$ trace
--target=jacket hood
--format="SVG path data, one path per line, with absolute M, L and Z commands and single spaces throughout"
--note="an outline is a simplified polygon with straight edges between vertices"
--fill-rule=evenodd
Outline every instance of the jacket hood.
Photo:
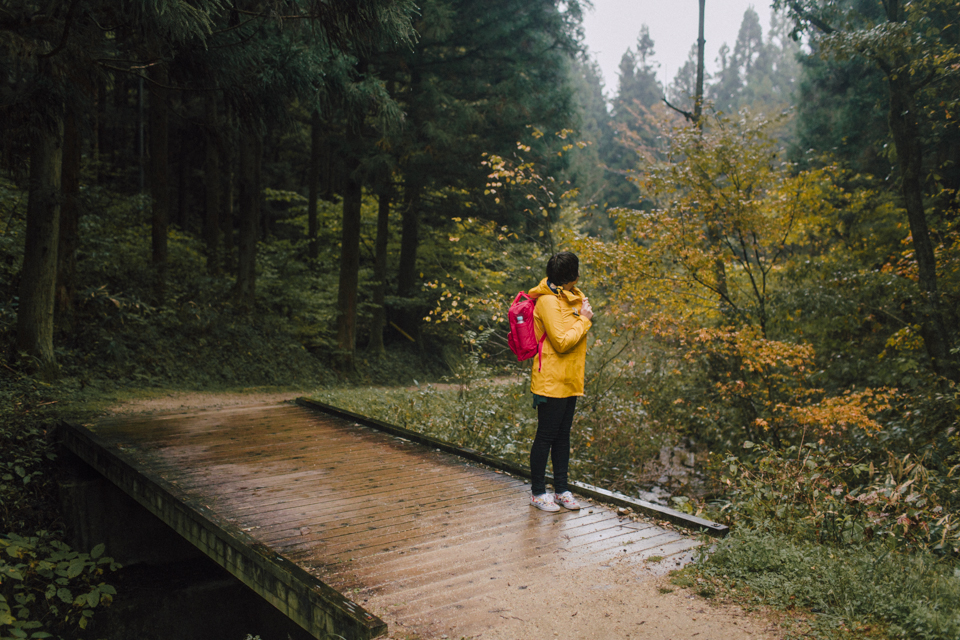
M 576 287 L 571 291 L 565 291 L 557 287 L 554 290 L 549 287 L 547 278 L 543 278 L 540 283 L 527 292 L 529 296 L 533 297 L 545 295 L 555 295 L 560 294 L 565 296 L 570 301 L 583 297 L 582 292 Z

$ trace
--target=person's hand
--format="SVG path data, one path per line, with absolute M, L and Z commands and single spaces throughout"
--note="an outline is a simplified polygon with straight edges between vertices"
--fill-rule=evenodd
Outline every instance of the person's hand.
M 589 302 L 588 298 L 584 297 L 584 298 L 580 312 L 580 315 L 584 317 L 589 320 L 591 320 L 594 314 L 591 306 Z

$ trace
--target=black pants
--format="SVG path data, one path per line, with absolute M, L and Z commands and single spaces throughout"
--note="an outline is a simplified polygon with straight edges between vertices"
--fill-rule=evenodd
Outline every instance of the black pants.
M 568 491 L 568 472 L 570 453 L 570 432 L 576 408 L 577 396 L 563 398 L 549 398 L 538 406 L 538 428 L 531 450 L 530 458 L 532 489 L 534 496 L 546 493 L 545 473 L 548 457 L 552 462 L 554 481 L 554 492 L 558 494 Z

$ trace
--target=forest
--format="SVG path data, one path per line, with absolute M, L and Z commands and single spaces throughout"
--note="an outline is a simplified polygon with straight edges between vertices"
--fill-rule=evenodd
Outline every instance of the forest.
M 748 9 L 735 41 L 721 47 L 715 73 L 706 73 L 696 24 L 689 24 L 690 58 L 668 85 L 658 81 L 655 34 L 638 23 L 636 45 L 623 53 L 616 86 L 607 88 L 582 36 L 587 0 L 0 0 L 0 547 L 0 637 L 90 637 L 87 623 L 116 597 L 97 551 L 81 555 L 64 545 L 56 495 L 58 465 L 50 432 L 58 420 L 92 415 L 121 395 L 184 389 L 296 388 L 317 399 L 526 465 L 537 418 L 529 406 L 529 362 L 517 363 L 507 347 L 507 309 L 517 291 L 535 286 L 550 254 L 569 249 L 581 256 L 581 285 L 597 312 L 587 357 L 586 392 L 573 430 L 572 478 L 729 524 L 731 534 L 673 580 L 701 596 L 779 611 L 796 638 L 960 638 L 960 12 L 954 0 L 775 0 L 769 26 Z M 693 461 L 682 474 L 670 470 L 671 451 Z M 43 569 L 80 562 L 62 575 Z

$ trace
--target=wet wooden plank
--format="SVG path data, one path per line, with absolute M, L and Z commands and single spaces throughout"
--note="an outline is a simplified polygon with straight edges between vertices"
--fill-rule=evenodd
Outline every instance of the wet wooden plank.
M 380 636 L 387 630 L 383 621 L 363 609 L 315 576 L 224 520 L 222 516 L 204 503 L 209 497 L 185 492 L 153 473 L 132 456 L 134 445 L 128 441 L 105 440 L 83 427 L 63 423 L 58 432 L 62 444 L 120 488 L 204 553 L 317 638 L 326 638 L 335 633 L 347 638 L 360 640 Z
M 483 599 L 533 571 L 557 565 L 583 566 L 615 559 L 642 562 L 647 558 L 687 553 L 698 541 L 647 523 L 623 519 L 613 509 L 587 500 L 582 511 L 547 514 L 529 507 L 529 485 L 519 478 L 437 450 L 434 441 L 418 443 L 359 424 L 349 416 L 331 417 L 300 406 L 285 404 L 105 420 L 90 427 L 98 444 L 189 506 L 214 515 L 218 526 L 260 546 L 342 596 L 348 592 L 362 598 L 375 597 L 378 609 L 364 614 L 373 616 L 388 613 L 408 631 L 429 637 L 430 626 L 417 624 L 446 614 L 455 617 L 458 634 L 469 637 L 491 623 Z

